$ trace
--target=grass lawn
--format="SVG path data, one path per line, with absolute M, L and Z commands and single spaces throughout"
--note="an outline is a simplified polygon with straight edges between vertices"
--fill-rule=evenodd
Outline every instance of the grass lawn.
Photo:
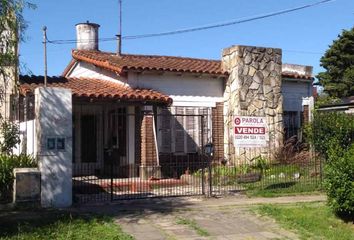
M 250 184 L 245 184 L 242 186 L 246 188 L 246 193 L 248 196 L 261 197 L 276 197 L 281 196 L 302 195 L 306 195 L 321 194 L 321 184 L 315 181 L 306 179 L 303 179 L 295 181 L 291 180 L 266 181 Z
M 32 240 L 51 239 L 60 240 L 75 239 L 79 240 L 83 239 L 92 240 L 98 239 L 103 240 L 129 240 L 134 238 L 122 232 L 119 226 L 114 223 L 112 219 L 107 217 L 87 216 L 81 216 L 79 215 L 73 216 L 67 213 L 43 213 L 39 212 L 36 217 L 36 213 L 23 213 L 24 215 L 19 215 L 15 217 L 11 216 L 8 218 L 4 217 L 0 222 L 0 240 Z
M 249 196 L 268 197 L 272 197 L 305 194 L 321 194 L 321 181 L 318 168 L 314 164 L 310 165 L 299 166 L 295 164 L 274 164 L 262 172 L 262 176 L 260 181 L 248 183 L 239 183 L 237 179 L 239 175 L 245 174 L 242 170 L 248 165 L 232 166 L 217 166 L 213 168 L 213 184 L 232 188 L 232 186 L 238 187 L 240 189 L 244 189 L 246 194 Z M 254 173 L 259 172 L 259 170 L 251 169 L 250 173 Z M 198 176 L 202 173 L 198 172 L 196 174 Z
M 284 227 L 291 230 L 295 230 L 299 235 L 301 239 L 312 239 L 345 240 L 350 240 L 354 239 L 354 226 L 353 222 L 346 223 L 338 218 L 331 212 L 330 208 L 323 203 L 297 203 L 299 204 L 283 205 L 263 205 L 255 208 L 254 210 L 258 213 L 272 217 Z

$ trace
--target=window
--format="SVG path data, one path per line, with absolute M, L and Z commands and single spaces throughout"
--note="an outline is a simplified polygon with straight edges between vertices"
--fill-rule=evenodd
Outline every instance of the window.
M 161 108 L 158 115 L 158 143 L 160 153 L 170 153 L 179 154 L 196 153 L 200 150 L 200 146 L 205 145 L 211 138 L 211 109 L 207 108 L 189 107 L 174 107 L 170 108 Z M 203 130 L 201 129 L 203 124 Z M 203 118 L 203 123 L 201 122 Z

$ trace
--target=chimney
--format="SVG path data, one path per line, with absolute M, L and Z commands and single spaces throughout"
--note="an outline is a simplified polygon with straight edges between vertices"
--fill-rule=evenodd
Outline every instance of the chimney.
M 100 26 L 100 25 L 87 21 L 86 23 L 80 23 L 76 24 L 77 44 L 77 49 L 80 50 L 94 50 L 98 51 L 99 50 L 98 43 L 98 30 Z
M 120 56 L 121 55 L 121 51 L 122 41 L 121 36 L 119 33 L 117 36 L 116 34 L 117 40 L 117 55 Z

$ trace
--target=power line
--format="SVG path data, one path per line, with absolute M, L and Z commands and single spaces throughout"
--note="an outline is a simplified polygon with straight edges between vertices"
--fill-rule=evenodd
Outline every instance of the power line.
M 336 0 L 324 0 L 322 1 L 321 1 L 293 8 L 265 14 L 251 17 L 249 18 L 244 19 L 234 20 L 227 22 L 222 23 L 203 26 L 191 28 L 177 30 L 157 33 L 145 34 L 129 36 L 122 37 L 125 39 L 134 39 L 145 38 L 163 36 L 179 34 L 197 31 L 205 30 L 215 28 L 223 27 L 248 22 L 262 19 L 271 17 L 288 13 L 308 8 L 334 1 Z
M 142 34 L 138 35 L 123 36 L 122 39 L 131 40 L 136 39 L 157 37 L 180 34 L 217 28 L 229 26 L 244 23 L 276 16 L 281 15 L 292 12 L 298 11 L 304 9 L 309 8 L 331 2 L 335 1 L 337 0 L 323 0 L 321 1 L 293 8 L 278 11 L 241 19 L 232 20 L 227 22 L 220 23 L 190 28 L 180 29 L 178 30 L 155 33 Z M 71 40 L 53 40 L 51 41 L 47 39 L 48 43 L 55 44 L 71 44 L 79 42 L 73 39 Z M 113 38 L 100 38 L 99 41 L 102 42 L 111 41 L 115 41 L 118 39 L 111 37 Z M 88 40 L 84 42 L 92 42 Z M 82 42 L 84 41 L 79 41 Z

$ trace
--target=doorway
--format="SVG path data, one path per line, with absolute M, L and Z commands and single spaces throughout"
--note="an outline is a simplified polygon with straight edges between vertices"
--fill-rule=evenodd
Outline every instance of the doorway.
M 127 141 L 127 130 L 126 107 L 119 107 L 114 109 L 109 110 L 107 114 L 106 129 L 107 135 L 105 151 L 104 158 L 104 162 L 105 166 L 109 168 L 111 172 L 117 177 L 126 177 L 126 171 L 124 171 L 126 165 L 128 164 L 126 155 Z

